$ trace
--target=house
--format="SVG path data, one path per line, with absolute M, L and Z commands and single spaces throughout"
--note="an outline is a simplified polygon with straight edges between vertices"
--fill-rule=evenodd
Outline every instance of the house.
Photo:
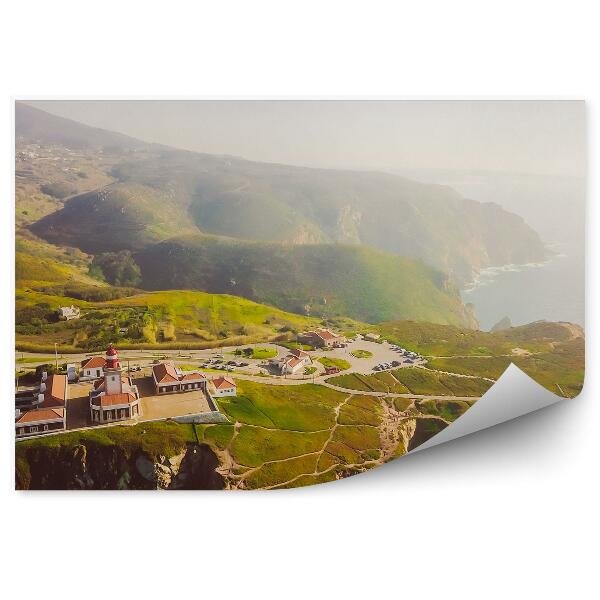
M 202 373 L 198 371 L 191 371 L 183 372 L 177 369 L 172 361 L 166 361 L 154 365 L 152 369 L 152 376 L 155 388 L 157 394 L 172 393 L 200 389 L 206 391 L 207 381 L 206 376 Z
M 293 350 L 289 354 L 282 358 L 271 359 L 270 363 L 281 375 L 291 374 L 295 374 L 311 362 L 310 356 L 306 352 L 299 350 Z
M 17 418 L 15 422 L 15 431 L 17 437 L 32 435 L 65 429 L 65 408 L 47 408 L 49 409 L 38 408 L 24 413 Z
M 89 394 L 90 412 L 92 423 L 105 423 L 140 417 L 141 413 L 140 397 L 137 386 L 133 384 L 131 377 L 123 374 L 116 349 L 111 344 L 106 353 L 103 379 L 96 382 Z
M 48 376 L 44 373 L 37 393 L 29 392 L 27 404 L 18 401 L 25 399 L 16 395 L 15 429 L 17 437 L 37 434 L 66 428 L 66 410 L 68 391 L 68 381 L 65 375 L 55 374 Z
M 102 356 L 93 356 L 81 362 L 80 379 L 94 379 L 103 377 L 104 373 L 104 368 L 106 365 L 106 359 Z
M 329 348 L 344 343 L 344 338 L 328 329 L 319 328 L 317 329 L 299 334 L 298 338 L 300 342 L 308 344 L 314 347 L 325 347 Z
M 72 304 L 71 306 L 59 307 L 58 310 L 58 316 L 59 320 L 65 320 L 67 321 L 80 318 L 80 309 Z
M 234 381 L 224 376 L 220 376 L 210 381 L 209 386 L 209 391 L 212 396 L 217 397 L 232 396 L 236 396 L 237 391 L 237 387 Z
M 311 364 L 312 361 L 310 356 L 309 353 L 303 350 L 299 349 L 293 349 L 288 353 L 292 356 L 302 361 L 303 365 L 307 365 Z

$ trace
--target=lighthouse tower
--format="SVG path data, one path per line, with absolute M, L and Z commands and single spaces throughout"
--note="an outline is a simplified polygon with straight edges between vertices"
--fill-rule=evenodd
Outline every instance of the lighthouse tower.
M 105 390 L 106 394 L 119 394 L 123 393 L 122 369 L 121 370 L 117 351 L 113 345 L 111 344 L 107 350 L 105 357 L 106 361 L 106 365 L 104 371 Z
M 111 343 L 105 354 L 104 379 L 94 384 L 94 388 L 89 393 L 91 422 L 96 423 L 105 423 L 138 418 L 141 414 L 140 397 L 138 389 L 131 379 L 121 368 L 117 351 Z

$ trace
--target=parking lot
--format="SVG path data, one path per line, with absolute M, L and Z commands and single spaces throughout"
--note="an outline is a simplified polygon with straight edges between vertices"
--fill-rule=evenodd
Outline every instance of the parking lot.
M 363 374 L 372 374 L 375 366 L 381 363 L 397 361 L 401 364 L 396 367 L 407 366 L 411 363 L 406 363 L 406 357 L 404 357 L 397 351 L 392 348 L 392 345 L 386 342 L 382 343 L 373 342 L 361 339 L 349 342 L 345 348 L 337 348 L 327 351 L 317 351 L 311 354 L 314 358 L 320 356 L 325 356 L 333 358 L 339 358 L 348 361 L 351 365 L 350 371 L 352 371 Z M 365 350 L 373 354 L 368 358 L 356 358 L 351 353 L 356 350 Z

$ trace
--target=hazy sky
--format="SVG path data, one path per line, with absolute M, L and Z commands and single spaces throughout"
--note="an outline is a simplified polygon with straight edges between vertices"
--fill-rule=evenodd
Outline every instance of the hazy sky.
M 54 101 L 29 101 L 28 103 L 41 109 L 91 125 L 121 132 L 144 140 L 201 152 L 236 155 L 249 159 L 307 166 L 385 170 L 428 169 L 487 170 L 505 172 L 570 175 L 582 176 L 585 171 L 585 103 L 575 101 L 217 101 Z

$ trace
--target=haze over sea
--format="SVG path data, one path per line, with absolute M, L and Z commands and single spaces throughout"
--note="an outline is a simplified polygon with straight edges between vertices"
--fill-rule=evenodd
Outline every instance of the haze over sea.
M 577 245 L 563 243 L 549 246 L 558 254 L 541 265 L 514 265 L 484 270 L 471 288 L 462 291 L 463 301 L 474 303 L 476 316 L 480 323 L 481 329 L 488 330 L 503 317 L 508 316 L 513 325 L 519 325 L 542 319 L 554 321 L 568 321 L 584 326 L 584 257 Z
M 463 301 L 474 303 L 476 316 L 482 330 L 487 330 L 504 317 L 509 317 L 513 325 L 520 325 L 539 320 L 568 321 L 584 326 L 585 309 L 585 178 L 580 176 L 542 175 L 486 172 L 472 173 L 438 170 L 419 170 L 400 173 L 425 182 L 449 185 L 465 196 L 483 202 L 494 202 L 523 217 L 539 234 L 549 249 L 555 253 L 551 259 L 540 265 L 512 265 L 484 270 L 470 288 L 462 291 Z

